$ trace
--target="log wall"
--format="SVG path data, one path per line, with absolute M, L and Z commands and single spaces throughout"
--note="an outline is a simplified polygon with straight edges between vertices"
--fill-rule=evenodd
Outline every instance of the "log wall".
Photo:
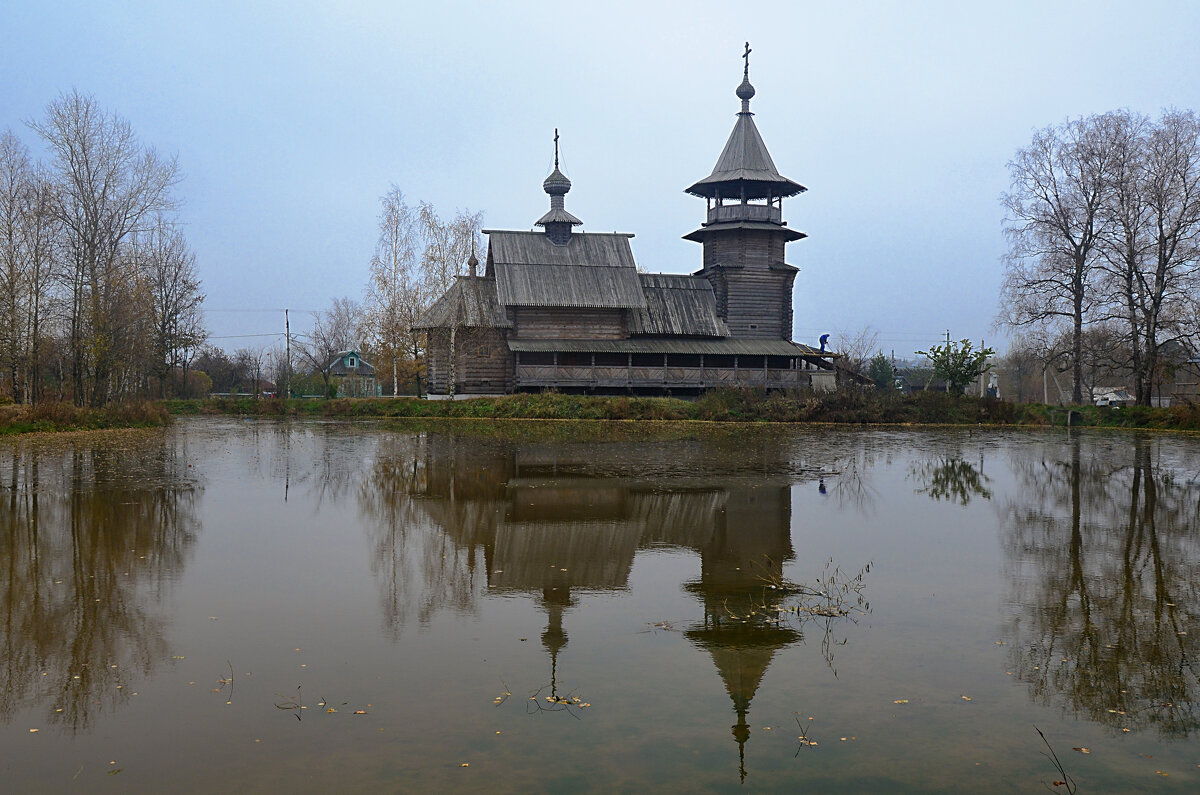
M 559 307 L 548 308 L 538 307 L 517 307 L 512 310 L 514 338 L 533 339 L 626 339 L 628 335 L 624 309 L 598 309 Z
M 456 394 L 496 394 L 511 391 L 513 379 L 513 358 L 507 347 L 503 331 L 492 328 L 458 328 L 455 337 L 455 368 Z M 448 328 L 430 331 L 427 355 L 427 369 L 428 391 L 434 394 L 448 394 L 450 334 Z

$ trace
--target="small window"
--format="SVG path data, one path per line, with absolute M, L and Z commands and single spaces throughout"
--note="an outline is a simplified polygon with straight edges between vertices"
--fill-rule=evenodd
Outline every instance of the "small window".
M 347 368 L 357 368 L 357 359 L 353 356 L 349 356 L 347 359 Z

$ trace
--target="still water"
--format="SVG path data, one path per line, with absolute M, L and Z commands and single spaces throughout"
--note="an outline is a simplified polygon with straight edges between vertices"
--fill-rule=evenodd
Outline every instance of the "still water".
M 164 431 L 5 441 L 0 446 L 0 789 L 13 792 L 792 791 L 1038 791 L 1067 776 L 1083 792 L 1199 791 L 1200 439 L 1111 433 L 753 428 L 656 432 L 554 424 L 396 426 L 197 418 Z M 834 607 L 789 588 L 801 584 L 836 596 Z

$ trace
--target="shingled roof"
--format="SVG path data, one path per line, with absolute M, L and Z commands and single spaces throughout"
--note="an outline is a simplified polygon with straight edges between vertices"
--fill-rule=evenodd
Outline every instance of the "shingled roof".
M 805 187 L 781 175 L 776 168 L 753 120 L 753 115 L 749 109 L 749 101 L 756 93 L 746 74 L 736 93 L 742 103 L 734 128 L 711 174 L 687 188 L 686 192 L 697 196 L 754 199 L 770 197 L 787 197 L 806 191 Z
M 725 337 L 729 335 L 728 326 L 718 317 L 715 296 L 709 280 L 685 275 L 657 274 L 638 274 L 646 300 L 646 307 L 630 314 L 629 329 L 631 335 L 675 335 L 695 337 Z
M 488 272 L 495 275 L 497 300 L 501 306 L 522 306 L 641 309 L 646 306 L 629 242 L 629 234 L 575 233 L 565 244 L 555 245 L 543 233 L 484 230 L 489 235 Z
M 444 328 L 452 326 L 475 327 L 510 328 L 512 324 L 497 301 L 495 278 L 462 276 L 422 315 L 415 327 L 419 329 Z

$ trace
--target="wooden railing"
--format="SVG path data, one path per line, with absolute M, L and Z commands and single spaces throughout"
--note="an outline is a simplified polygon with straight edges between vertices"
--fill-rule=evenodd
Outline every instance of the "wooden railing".
M 797 388 L 809 386 L 810 372 L 801 370 L 750 368 L 746 369 L 699 367 L 647 367 L 535 365 L 519 364 L 516 368 L 516 387 L 650 387 L 673 388 L 681 387 L 706 388 L 725 386 L 753 386 L 773 388 Z

